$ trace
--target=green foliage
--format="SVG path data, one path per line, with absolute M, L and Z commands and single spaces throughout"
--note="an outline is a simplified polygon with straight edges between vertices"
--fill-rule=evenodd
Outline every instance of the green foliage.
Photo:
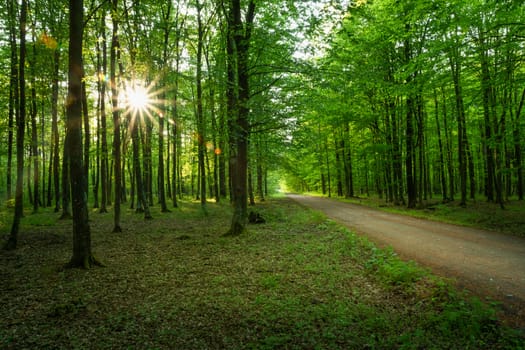
M 369 271 L 377 276 L 381 280 L 389 285 L 396 286 L 402 286 L 406 289 L 418 282 L 426 273 L 422 268 L 416 265 L 413 261 L 405 262 L 400 259 L 391 248 L 385 249 L 378 249 L 372 246 L 371 251 L 371 255 L 364 265 Z
M 179 209 L 162 214 L 159 208 L 152 207 L 155 220 L 146 222 L 130 210 L 124 213 L 126 234 L 109 235 L 112 225 L 110 215 L 100 215 L 92 224 L 96 253 L 108 266 L 90 271 L 61 269 L 69 250 L 69 224 L 37 227 L 28 224 L 19 237 L 26 249 L 19 252 L 0 252 L 0 273 L 5 281 L 0 298 L 0 348 L 48 347 L 53 348 L 185 348 L 272 349 L 276 348 L 305 349 L 394 348 L 473 349 L 519 348 L 520 338 L 501 325 L 495 318 L 494 308 L 457 292 L 448 284 L 411 263 L 405 264 L 390 250 L 377 249 L 371 243 L 314 212 L 305 209 L 286 199 L 272 199 L 256 207 L 267 220 L 266 224 L 249 226 L 247 235 L 224 238 L 222 234 L 231 210 L 228 205 L 209 204 L 207 217 L 203 215 L 198 202 L 183 201 Z

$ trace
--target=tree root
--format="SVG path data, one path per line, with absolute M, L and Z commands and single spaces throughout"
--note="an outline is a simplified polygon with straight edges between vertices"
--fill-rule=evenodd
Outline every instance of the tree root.
M 92 255 L 90 255 L 80 259 L 73 257 L 72 258 L 69 263 L 67 263 L 64 267 L 67 269 L 76 268 L 89 269 L 93 267 L 104 267 L 106 266 L 102 263 Z

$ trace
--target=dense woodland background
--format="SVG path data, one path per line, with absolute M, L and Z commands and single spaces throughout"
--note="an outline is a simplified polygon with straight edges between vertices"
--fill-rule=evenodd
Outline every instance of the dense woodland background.
M 247 202 L 253 204 L 275 190 L 314 191 L 345 197 L 377 194 L 386 201 L 414 208 L 436 198 L 466 206 L 469 201 L 482 198 L 503 208 L 508 200 L 524 200 L 523 170 L 525 78 L 524 59 L 525 5 L 513 0 L 433 1 L 219 1 L 85 0 L 83 5 L 82 26 L 82 163 L 88 205 L 102 213 L 113 209 L 116 230 L 120 230 L 120 205 L 130 206 L 151 219 L 150 207 L 160 205 L 163 212 L 177 206 L 183 195 L 199 199 L 205 212 L 208 199 L 233 201 L 235 209 L 230 233 L 241 233 L 246 222 Z M 40 207 L 52 207 L 64 217 L 72 215 L 69 182 L 70 149 L 66 146 L 68 80 L 71 34 L 68 3 L 62 0 L 9 0 L 1 4 L 0 52 L 1 122 L 0 167 L 0 196 L 10 206 L 16 206 L 15 219 L 23 213 L 14 199 L 19 193 L 19 203 L 37 213 Z M 148 100 L 138 107 L 139 91 L 148 91 Z

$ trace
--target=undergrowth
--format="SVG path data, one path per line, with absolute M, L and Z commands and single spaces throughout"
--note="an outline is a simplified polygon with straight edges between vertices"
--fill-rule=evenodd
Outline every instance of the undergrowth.
M 444 202 L 438 199 L 429 199 L 415 209 L 408 209 L 403 205 L 395 205 L 377 197 L 372 196 L 370 197 L 361 197 L 345 200 L 352 203 L 364 205 L 395 213 L 449 223 L 472 227 L 518 236 L 525 237 L 525 206 L 523 201 L 513 200 L 509 200 L 504 203 L 504 209 L 501 209 L 499 205 L 495 203 L 490 203 L 483 199 L 473 200 L 468 201 L 466 207 L 461 207 L 457 201 Z
M 51 348 L 56 349 L 423 349 L 518 349 L 523 347 L 520 336 L 498 323 L 493 307 L 456 291 L 445 281 L 433 276 L 415 264 L 402 262 L 391 249 L 379 249 L 363 238 L 335 224 L 322 215 L 305 209 L 286 199 L 278 199 L 259 204 L 254 208 L 267 220 L 265 224 L 249 226 L 248 234 L 237 237 L 224 237 L 230 218 L 230 207 L 224 204 L 208 203 L 208 214 L 203 214 L 198 203 L 186 202 L 169 214 L 153 208 L 154 220 L 148 221 L 130 211 L 123 213 L 123 234 L 112 234 L 112 214 L 91 213 L 93 251 L 107 267 L 88 270 L 63 269 L 71 250 L 71 221 L 56 221 L 54 213 L 42 211 L 36 219 L 30 215 L 23 219 L 19 249 L 13 252 L 0 251 L 0 348 L 11 349 Z M 7 225 L 1 225 L 2 233 L 7 233 Z

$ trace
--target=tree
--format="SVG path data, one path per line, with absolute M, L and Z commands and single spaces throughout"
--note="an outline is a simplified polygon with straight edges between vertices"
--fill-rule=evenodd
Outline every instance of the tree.
M 121 157 L 120 112 L 118 108 L 118 92 L 116 74 L 116 68 L 119 50 L 118 27 L 119 21 L 117 15 L 118 0 L 112 0 L 111 13 L 113 27 L 111 43 L 110 60 L 110 81 L 113 112 L 112 111 L 113 127 L 113 146 L 114 182 L 114 223 L 113 232 L 117 233 L 122 232 L 121 223 L 122 174 Z
M 28 7 L 27 0 L 23 0 L 21 4 L 20 21 L 20 48 L 18 64 L 18 81 L 19 103 L 19 109 L 16 120 L 17 129 L 16 138 L 17 164 L 17 176 L 15 198 L 15 208 L 13 221 L 8 241 L 5 246 L 5 249 L 10 250 L 16 249 L 17 245 L 20 222 L 23 215 L 23 185 L 24 163 L 24 141 L 26 117 L 25 69 L 26 55 L 26 28 Z
M 227 25 L 227 57 L 228 61 L 227 104 L 230 117 L 229 124 L 230 148 L 230 172 L 232 191 L 232 199 L 234 210 L 228 235 L 238 235 L 244 232 L 247 219 L 247 171 L 248 163 L 249 113 L 250 88 L 249 83 L 249 57 L 250 41 L 254 22 L 256 6 L 255 1 L 249 0 L 245 18 L 242 19 L 242 10 L 240 0 L 229 0 L 224 9 Z
M 82 130 L 82 100 L 83 59 L 82 59 L 83 25 L 84 17 L 83 0 L 69 0 L 69 37 L 68 94 L 66 103 L 67 129 L 66 143 L 64 147 L 68 148 L 70 181 L 72 200 L 73 226 L 73 254 L 67 266 L 87 268 L 101 264 L 92 256 L 91 245 L 91 234 L 88 214 L 86 176 L 83 163 Z

